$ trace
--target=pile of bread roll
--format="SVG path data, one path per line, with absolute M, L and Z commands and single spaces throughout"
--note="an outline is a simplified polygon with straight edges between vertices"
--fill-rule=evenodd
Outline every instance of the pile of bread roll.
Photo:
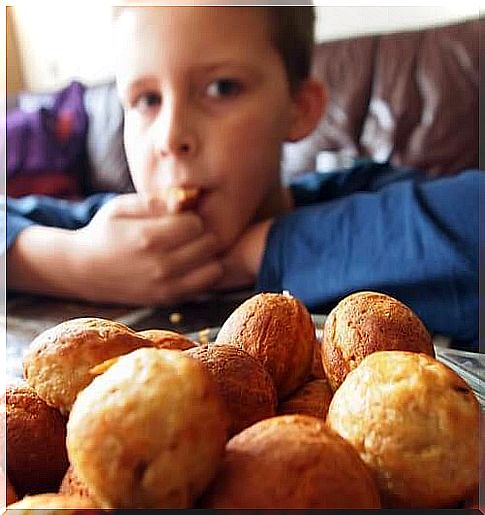
M 460 376 L 435 358 L 431 337 L 422 322 L 408 307 L 392 297 L 376 292 L 357 292 L 341 300 L 327 317 L 321 341 L 317 340 L 314 323 L 304 304 L 290 294 L 259 293 L 238 306 L 223 324 L 215 341 L 201 346 L 181 334 L 159 329 L 137 332 L 115 321 L 93 318 L 71 319 L 39 335 L 31 344 L 24 358 L 25 385 L 7 387 L 2 413 L 6 418 L 8 508 L 23 513 L 31 509 L 93 509 L 222 508 L 235 509 L 296 508 L 303 509 L 448 508 L 478 505 L 480 407 L 472 390 Z

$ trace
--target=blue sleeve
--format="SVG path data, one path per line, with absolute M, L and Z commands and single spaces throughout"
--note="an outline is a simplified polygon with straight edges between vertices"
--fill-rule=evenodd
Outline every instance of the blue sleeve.
M 327 201 L 347 196 L 353 193 L 366 191 L 370 192 L 379 190 L 392 183 L 405 180 L 423 181 L 432 178 L 424 172 L 402 167 L 397 168 L 386 162 L 380 163 L 367 159 L 358 159 L 350 169 L 337 170 L 327 173 L 308 173 L 295 178 L 291 184 L 292 196 L 297 207 L 311 203 Z
M 8 250 L 23 229 L 35 224 L 74 230 L 84 226 L 88 223 L 100 207 L 116 195 L 109 193 L 100 193 L 91 196 L 82 201 L 76 202 L 44 196 L 32 195 L 20 198 L 7 198 L 6 205 L 6 245 Z
M 301 208 L 276 220 L 270 230 L 257 285 L 259 291 L 277 291 L 288 290 L 303 301 L 311 310 L 324 312 L 349 293 L 360 290 L 377 290 L 392 295 L 412 308 L 421 318 L 431 332 L 445 335 L 458 340 L 478 340 L 479 204 L 479 183 L 484 183 L 481 171 L 466 171 L 456 176 L 420 182 L 407 180 L 388 185 L 377 191 L 355 193 L 345 197 Z

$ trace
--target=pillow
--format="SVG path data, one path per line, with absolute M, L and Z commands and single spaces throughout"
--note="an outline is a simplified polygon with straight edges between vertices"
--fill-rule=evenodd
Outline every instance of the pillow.
M 16 108 L 7 112 L 6 117 L 6 152 L 7 194 L 13 196 L 21 196 L 29 194 L 44 194 L 67 198 L 83 196 L 82 174 L 85 161 L 85 145 L 88 120 L 83 104 L 84 85 L 74 81 L 70 85 L 56 93 L 50 98 L 48 107 L 40 103 L 28 109 Z
M 84 95 L 84 105 L 89 118 L 89 122 L 87 134 L 87 153 L 89 165 L 89 173 L 87 178 L 87 188 L 90 193 L 104 191 L 123 193 L 134 191 L 125 154 L 123 140 L 123 111 L 117 95 L 116 87 L 114 81 L 87 88 Z

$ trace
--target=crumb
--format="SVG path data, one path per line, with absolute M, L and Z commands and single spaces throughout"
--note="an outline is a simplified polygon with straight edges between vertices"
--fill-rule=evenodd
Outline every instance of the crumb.
M 209 329 L 203 329 L 198 332 L 199 342 L 201 345 L 205 345 L 209 343 L 209 337 L 208 339 L 209 333 Z
M 179 324 L 182 320 L 182 314 L 177 312 L 176 312 L 169 314 L 169 319 L 172 324 Z

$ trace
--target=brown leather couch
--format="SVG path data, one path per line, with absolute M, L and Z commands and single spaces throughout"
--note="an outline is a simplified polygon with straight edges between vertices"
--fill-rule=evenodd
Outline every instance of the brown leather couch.
M 450 174 L 462 169 L 479 167 L 479 32 L 485 28 L 485 19 L 478 19 L 451 25 L 415 31 L 360 37 L 318 44 L 315 51 L 313 73 L 326 84 L 329 100 L 327 109 L 316 131 L 303 141 L 285 146 L 283 170 L 286 177 L 316 168 L 316 155 L 323 150 L 340 150 L 353 157 L 367 157 L 380 161 L 389 159 L 391 163 L 430 171 L 436 174 Z

